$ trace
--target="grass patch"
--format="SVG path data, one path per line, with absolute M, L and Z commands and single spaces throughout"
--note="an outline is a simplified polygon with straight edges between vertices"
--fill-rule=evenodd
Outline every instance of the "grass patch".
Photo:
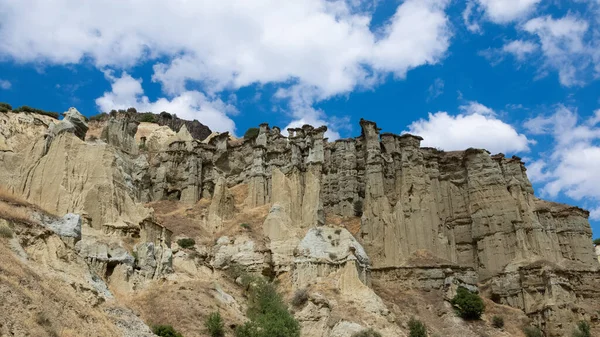
M 409 332 L 409 337 L 427 337 L 427 333 L 426 326 L 420 321 L 413 318 L 410 318 L 412 319 L 408 322 Z
M 183 335 L 179 333 L 170 325 L 156 325 L 152 327 L 152 332 L 156 335 L 162 337 L 183 337 Z
M 378 332 L 373 329 L 374 328 L 368 328 L 370 329 L 366 329 L 359 332 L 354 333 L 351 337 L 382 337 L 382 335 Z

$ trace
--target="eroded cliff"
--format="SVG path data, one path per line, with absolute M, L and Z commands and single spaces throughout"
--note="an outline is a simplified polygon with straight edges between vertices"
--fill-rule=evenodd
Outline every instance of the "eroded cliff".
M 429 292 L 439 293 L 438 322 L 432 318 L 432 332 L 450 334 L 467 328 L 466 337 L 483 333 L 454 323 L 446 303 L 460 285 L 480 292 L 490 299 L 489 307 L 507 305 L 525 314 L 549 336 L 569 335 L 578 320 L 590 321 L 597 330 L 600 276 L 586 210 L 536 199 L 522 160 L 473 148 L 454 153 L 420 147 L 420 136 L 382 133 L 374 122 L 361 120 L 361 136 L 330 142 L 324 137 L 326 127 L 288 129 L 289 137 L 263 123 L 256 139 L 236 140 L 226 133 L 216 134 L 201 142 L 191 135 L 184 124 L 177 133 L 154 124 L 139 124 L 131 114 L 115 114 L 104 123 L 98 139 L 83 141 L 87 125 L 77 122 L 55 126 L 43 117 L 0 113 L 3 128 L 0 140 L 2 186 L 57 214 L 78 213 L 84 217 L 83 238 L 76 248 L 92 270 L 104 279 L 114 293 L 134 297 L 133 303 L 151 320 L 161 315 L 140 304 L 139 297 L 148 296 L 157 279 L 226 283 L 227 270 L 237 267 L 279 279 L 289 293 L 303 288 L 312 291 L 308 305 L 295 312 L 306 336 L 347 336 L 365 326 L 375 326 L 386 336 L 402 336 L 407 326 L 399 320 L 422 309 L 397 309 L 395 300 L 377 295 Z M 241 321 L 243 300 L 212 286 L 216 298 L 231 319 Z M 171 237 L 196 237 L 194 252 L 171 245 Z M 72 110 L 64 119 L 77 118 Z

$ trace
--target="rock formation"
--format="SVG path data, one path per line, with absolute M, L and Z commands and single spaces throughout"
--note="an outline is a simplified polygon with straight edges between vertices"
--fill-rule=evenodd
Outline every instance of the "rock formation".
M 403 336 L 383 301 L 370 287 L 372 282 L 391 284 L 399 291 L 436 291 L 449 300 L 460 285 L 479 292 L 497 302 L 521 310 L 550 336 L 568 335 L 576 322 L 583 319 L 598 324 L 600 266 L 593 248 L 587 210 L 536 199 L 523 162 L 517 157 L 508 158 L 479 149 L 449 152 L 420 147 L 420 136 L 382 133 L 375 123 L 361 119 L 361 136 L 328 143 L 325 127 L 306 126 L 289 129 L 289 137 L 283 137 L 279 128 L 261 124 L 256 139 L 233 140 L 227 132 L 214 135 L 202 143 L 191 126 L 183 122 L 175 132 L 159 127 L 142 127 L 132 114 L 116 114 L 106 120 L 100 141 L 84 142 L 86 127 L 74 109 L 64 116 L 74 126 L 57 133 L 57 127 L 36 126 L 33 120 L 23 121 L 34 125 L 24 133 L 17 122 L 9 118 L 0 134 L 0 177 L 7 189 L 21 194 L 29 201 L 59 214 L 78 213 L 83 217 L 83 237 L 75 247 L 88 264 L 114 288 L 128 293 L 181 267 L 189 277 L 201 277 L 199 270 L 227 270 L 239 265 L 245 270 L 289 281 L 290 289 L 318 289 L 297 315 L 307 332 L 303 336 L 348 336 L 365 324 L 379 327 L 385 336 Z M 148 203 L 170 202 L 184 209 L 177 216 L 184 214 L 204 241 L 194 247 L 195 254 L 179 249 L 172 255 L 170 225 L 159 223 Z M 361 325 L 353 321 L 339 309 L 354 304 L 364 302 Z M 161 211 L 163 219 L 175 217 L 175 210 Z M 317 294 L 330 290 L 329 298 Z

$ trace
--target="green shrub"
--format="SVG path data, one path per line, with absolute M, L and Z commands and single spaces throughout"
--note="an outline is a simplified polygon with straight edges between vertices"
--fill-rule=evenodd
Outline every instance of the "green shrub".
M 244 137 L 244 139 L 252 139 L 256 138 L 259 134 L 259 129 L 257 128 L 250 128 L 245 132 Z
M 222 337 L 225 335 L 224 330 L 224 325 L 223 321 L 219 312 L 212 312 L 208 317 L 205 322 L 205 326 L 207 329 L 211 337 Z
M 138 119 L 140 122 L 153 123 L 157 123 L 157 119 L 155 115 L 153 113 L 147 112 L 149 113 L 142 113 Z
M 177 243 L 179 246 L 180 247 L 186 249 L 194 246 L 195 244 L 195 240 L 192 238 L 184 238 L 178 240 Z
M 382 335 L 378 332 L 371 328 L 367 329 L 355 333 L 350 337 L 382 337 Z
M 591 337 L 590 324 L 585 321 L 580 321 L 577 328 L 573 333 L 572 337 Z
M 593 240 L 593 244 L 597 246 L 600 246 L 600 238 L 597 238 Z
M 458 313 L 463 319 L 470 320 L 479 320 L 485 309 L 485 306 L 483 301 L 480 296 L 471 292 L 467 289 L 463 287 L 459 287 L 456 295 L 451 301 L 452 304 L 456 309 Z
M 529 326 L 531 327 L 525 327 L 523 330 L 524 333 L 526 337 L 543 337 L 543 333 L 542 332 L 539 328 Z
M 256 277 L 249 283 L 248 290 L 248 304 L 247 315 L 250 321 L 236 328 L 235 335 L 239 337 L 300 337 L 300 325 L 289 312 L 283 300 L 276 290 L 273 284 L 269 283 L 263 277 Z
M 1 227 L 0 225 L 0 237 L 7 238 L 12 238 L 14 234 L 11 228 L 2 225 Z
M 137 113 L 137 112 L 136 108 L 132 107 L 128 108 L 126 111 L 129 113 Z
M 15 109 L 12 111 L 16 113 L 25 112 L 34 113 L 44 115 L 51 117 L 55 119 L 59 119 L 59 114 L 55 112 L 44 111 L 44 110 L 34 108 L 27 106 L 22 106 Z
M 500 329 L 504 327 L 504 320 L 502 317 L 498 316 L 493 316 L 492 321 L 492 325 L 496 328 Z
M 427 337 L 427 333 L 426 326 L 420 321 L 413 318 L 409 321 L 408 325 L 409 329 L 409 337 Z
M 106 113 L 105 112 L 89 117 L 89 121 L 103 121 L 108 119 L 109 115 Z
M 307 289 L 303 288 L 304 289 L 300 289 L 295 292 L 291 302 L 294 307 L 300 307 L 304 305 L 308 300 L 308 298 L 309 298 Z
M 245 223 L 241 223 L 243 224 L 240 224 L 240 228 L 241 227 L 244 229 L 249 230 L 251 228 L 249 224 Z
M 5 112 L 12 111 L 12 106 L 10 104 L 2 102 L 0 102 L 0 112 Z
M 156 325 L 158 326 L 153 326 L 152 331 L 155 335 L 162 337 L 183 337 L 183 335 L 179 333 L 170 325 Z

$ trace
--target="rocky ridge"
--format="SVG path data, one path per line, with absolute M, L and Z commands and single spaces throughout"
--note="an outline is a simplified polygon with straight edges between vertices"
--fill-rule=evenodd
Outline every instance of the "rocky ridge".
M 459 285 L 479 292 L 498 303 L 520 310 L 551 337 L 569 334 L 577 321 L 586 319 L 597 329 L 600 294 L 594 289 L 599 280 L 598 261 L 593 249 L 587 211 L 578 208 L 536 199 L 522 160 L 475 149 L 458 152 L 446 152 L 420 147 L 420 136 L 382 134 L 375 123 L 361 120 L 361 137 L 328 142 L 324 135 L 327 128 L 307 126 L 288 130 L 289 138 L 282 135 L 280 129 L 261 124 L 255 140 L 232 140 L 227 132 L 215 135 L 205 142 L 197 141 L 184 126 L 176 133 L 159 126 L 143 127 L 128 113 L 108 118 L 99 139 L 85 141 L 84 124 L 70 121 L 78 117 L 71 109 L 57 127 L 40 117 L 0 115 L 3 123 L 0 171 L 6 188 L 40 206 L 60 214 L 77 213 L 83 217 L 82 239 L 74 247 L 92 271 L 106 281 L 113 294 L 131 294 L 152 288 L 155 279 L 201 279 L 208 268 L 216 276 L 236 266 L 281 280 L 290 292 L 302 289 L 312 290 L 308 304 L 295 314 L 303 325 L 303 336 L 347 336 L 365 326 L 375 326 L 386 336 L 403 336 L 405 329 L 397 320 L 403 312 L 387 308 L 394 303 L 383 302 L 371 285 L 389 285 L 399 292 L 434 291 L 449 300 Z M 192 252 L 171 245 L 171 237 L 187 236 L 175 221 L 180 216 L 197 235 L 198 243 Z M 218 290 L 220 304 L 227 303 L 231 317 L 242 317 L 240 300 Z M 341 308 L 355 308 L 357 315 L 339 312 Z M 439 333 L 454 328 L 435 326 Z M 163 211 L 160 205 L 166 202 L 174 203 Z M 240 222 L 254 220 L 241 229 Z M 69 121 L 74 127 L 59 126 Z

